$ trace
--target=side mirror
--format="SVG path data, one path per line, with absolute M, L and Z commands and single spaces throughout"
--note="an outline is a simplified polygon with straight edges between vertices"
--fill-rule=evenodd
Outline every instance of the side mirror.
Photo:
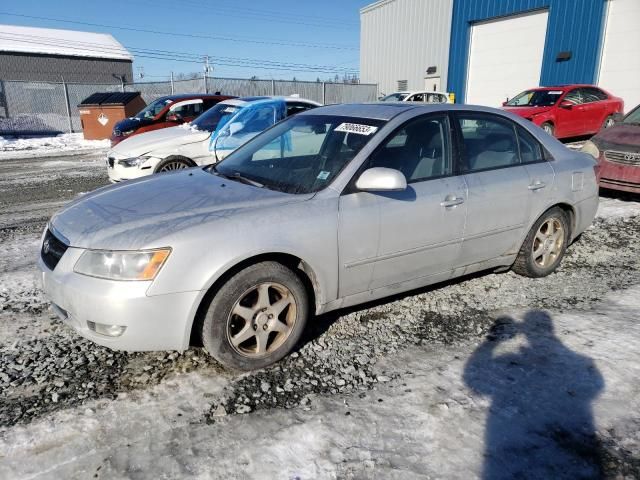
M 362 191 L 376 192 L 395 191 L 404 191 L 407 187 L 407 183 L 404 174 L 397 170 L 388 168 L 379 167 L 375 167 L 366 170 L 362 173 L 356 182 L 356 188 Z
M 183 119 L 181 115 L 177 113 L 171 113 L 166 116 L 166 121 L 178 123 L 183 122 Z
M 229 133 L 231 136 L 243 129 L 244 125 L 242 122 L 234 122 L 229 125 Z
M 508 100 L 503 102 L 502 101 L 502 106 L 507 106 L 508 104 Z
M 568 101 L 565 100 L 565 101 L 560 102 L 559 107 L 561 108 L 568 109 L 572 109 L 574 105 L 572 102 Z

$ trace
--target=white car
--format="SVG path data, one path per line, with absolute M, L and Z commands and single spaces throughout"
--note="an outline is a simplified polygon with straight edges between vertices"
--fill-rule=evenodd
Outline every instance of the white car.
M 264 96 L 225 100 L 217 104 L 189 123 L 174 127 L 143 133 L 124 140 L 111 149 L 107 155 L 107 166 L 109 178 L 112 183 L 138 178 L 155 173 L 175 170 L 213 163 L 221 160 L 234 150 L 253 137 L 286 117 L 322 105 L 313 101 L 296 97 L 268 97 Z
M 428 103 L 452 103 L 448 93 L 435 91 L 400 91 L 385 96 L 380 99 L 380 101 L 388 102 L 405 101 Z

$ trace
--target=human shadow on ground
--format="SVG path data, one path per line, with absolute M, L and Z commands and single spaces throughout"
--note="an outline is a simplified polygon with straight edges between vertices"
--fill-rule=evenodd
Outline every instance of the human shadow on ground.
M 555 335 L 552 317 L 544 311 L 532 310 L 519 322 L 509 317 L 498 318 L 484 341 L 467 361 L 464 372 L 464 381 L 473 391 L 491 399 L 485 430 L 485 449 L 482 479 L 517 479 L 603 478 L 602 446 L 596 434 L 591 403 L 604 388 L 604 379 L 591 358 L 575 352 L 565 346 Z

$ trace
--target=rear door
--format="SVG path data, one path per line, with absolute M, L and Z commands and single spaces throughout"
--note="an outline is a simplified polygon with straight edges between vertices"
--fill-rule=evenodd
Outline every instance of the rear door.
M 591 87 L 586 87 L 580 89 L 584 104 L 585 111 L 584 120 L 585 133 L 595 133 L 599 131 L 603 125 L 605 120 L 609 113 L 608 97 L 604 92 L 597 88 Z
M 452 144 L 449 118 L 443 114 L 418 117 L 409 121 L 389 137 L 387 141 L 373 153 L 362 169 L 381 167 L 397 169 L 405 175 L 408 185 L 404 192 L 364 192 L 349 190 L 341 197 L 339 234 L 341 267 L 340 296 L 344 296 L 409 281 L 428 284 L 435 276 L 439 279 L 448 278 L 459 255 L 466 215 L 466 187 L 462 177 L 454 175 L 452 161 Z
M 491 114 L 472 112 L 457 112 L 455 116 L 461 147 L 460 163 L 459 167 L 464 176 L 468 190 L 467 215 L 466 227 L 459 260 L 459 266 L 469 265 L 502 256 L 508 253 L 513 253 L 526 225 L 530 209 L 530 174 L 520 161 L 515 124 L 506 118 Z
M 561 99 L 556 108 L 556 122 L 555 129 L 556 136 L 560 138 L 582 135 L 585 130 L 585 122 L 584 118 L 586 113 L 583 98 L 580 89 L 572 89 Z M 559 106 L 563 102 L 570 102 L 569 106 L 563 107 Z

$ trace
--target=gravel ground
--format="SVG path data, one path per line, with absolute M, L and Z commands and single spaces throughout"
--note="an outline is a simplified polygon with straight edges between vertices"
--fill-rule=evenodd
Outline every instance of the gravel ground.
M 485 337 L 500 312 L 514 309 L 552 309 L 558 312 L 588 312 L 607 295 L 640 283 L 640 216 L 602 216 L 569 250 L 558 273 L 542 279 L 528 279 L 509 273 L 477 275 L 346 311 L 334 312 L 316 319 L 298 350 L 272 368 L 241 375 L 224 370 L 201 349 L 193 348 L 181 354 L 174 352 L 130 354 L 110 351 L 80 338 L 50 314 L 39 290 L 34 264 L 40 233 L 53 210 L 76 195 L 107 183 L 101 156 L 96 154 L 69 159 L 44 160 L 0 161 L 0 241 L 4 247 L 0 261 L 0 434 L 14 426 L 27 424 L 61 411 L 77 408 L 97 400 L 110 401 L 146 391 L 183 373 L 219 377 L 227 383 L 223 390 L 209 399 L 207 410 L 198 421 L 211 424 L 227 417 L 261 410 L 298 408 L 311 409 L 312 398 L 350 395 L 362 398 L 383 384 L 403 382 L 401 370 L 382 371 L 378 366 L 408 348 L 430 345 L 453 346 Z M 639 472 L 639 451 L 612 456 L 610 473 Z M 602 438 L 611 453 L 618 450 L 615 438 Z

